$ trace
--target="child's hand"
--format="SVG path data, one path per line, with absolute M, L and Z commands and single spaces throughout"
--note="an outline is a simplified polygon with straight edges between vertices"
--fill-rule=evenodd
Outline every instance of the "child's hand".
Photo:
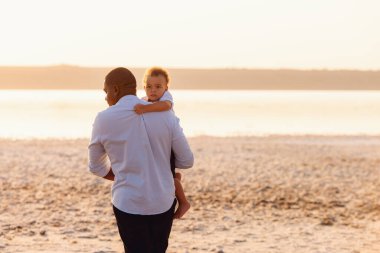
M 144 113 L 145 112 L 144 109 L 144 105 L 142 104 L 137 104 L 136 106 L 135 104 L 134 110 L 136 113 L 140 115 Z

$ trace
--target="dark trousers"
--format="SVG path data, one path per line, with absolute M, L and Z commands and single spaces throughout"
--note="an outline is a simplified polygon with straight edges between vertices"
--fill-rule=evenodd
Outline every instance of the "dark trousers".
M 132 253 L 162 253 L 166 252 L 167 247 L 173 221 L 174 210 L 176 203 L 176 199 L 171 208 L 167 211 L 161 214 L 153 215 L 138 215 L 126 213 L 113 206 L 114 213 L 116 218 L 120 236 L 124 245 L 125 252 Z
M 173 175 L 174 178 L 175 176 L 175 156 L 173 151 L 172 149 L 170 159 L 170 163 L 171 171 Z

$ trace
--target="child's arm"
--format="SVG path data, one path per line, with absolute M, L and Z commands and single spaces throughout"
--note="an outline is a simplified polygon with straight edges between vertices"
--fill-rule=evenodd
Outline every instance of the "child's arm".
M 158 112 L 170 110 L 172 107 L 172 103 L 169 101 L 159 101 L 154 103 L 145 105 L 141 104 L 139 104 L 135 105 L 134 109 L 137 114 L 141 114 L 151 112 Z

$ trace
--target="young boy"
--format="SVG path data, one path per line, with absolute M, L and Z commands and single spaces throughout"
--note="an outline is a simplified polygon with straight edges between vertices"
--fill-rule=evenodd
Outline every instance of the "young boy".
M 144 81 L 144 87 L 146 94 L 145 100 L 152 102 L 152 104 L 146 105 L 139 104 L 134 107 L 136 114 L 141 114 L 151 112 L 158 112 L 163 111 L 172 110 L 173 104 L 173 99 L 171 95 L 168 90 L 169 77 L 168 72 L 164 69 L 158 67 L 154 67 L 149 69 L 145 72 L 143 83 Z M 175 194 L 178 201 L 178 207 L 173 217 L 178 219 L 182 217 L 190 208 L 190 204 L 185 196 L 183 188 L 181 184 L 181 173 L 175 173 L 174 154 L 172 151 L 170 161 L 171 165 L 171 169 L 174 177 L 175 189 Z

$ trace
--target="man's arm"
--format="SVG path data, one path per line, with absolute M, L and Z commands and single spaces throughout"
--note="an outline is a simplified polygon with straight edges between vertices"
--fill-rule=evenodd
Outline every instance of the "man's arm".
M 110 167 L 104 147 L 100 140 L 101 138 L 101 121 L 100 114 L 98 114 L 93 125 L 92 134 L 91 140 L 88 148 L 89 150 L 89 162 L 88 166 L 90 172 L 100 177 L 103 177 L 112 181 L 113 177 L 113 173 Z
M 187 169 L 185 168 L 190 168 L 193 166 L 194 162 L 194 157 L 186 138 L 181 127 L 179 123 L 179 119 L 175 117 L 173 121 L 173 125 L 172 145 L 172 149 L 175 155 L 175 162 L 176 168 Z

